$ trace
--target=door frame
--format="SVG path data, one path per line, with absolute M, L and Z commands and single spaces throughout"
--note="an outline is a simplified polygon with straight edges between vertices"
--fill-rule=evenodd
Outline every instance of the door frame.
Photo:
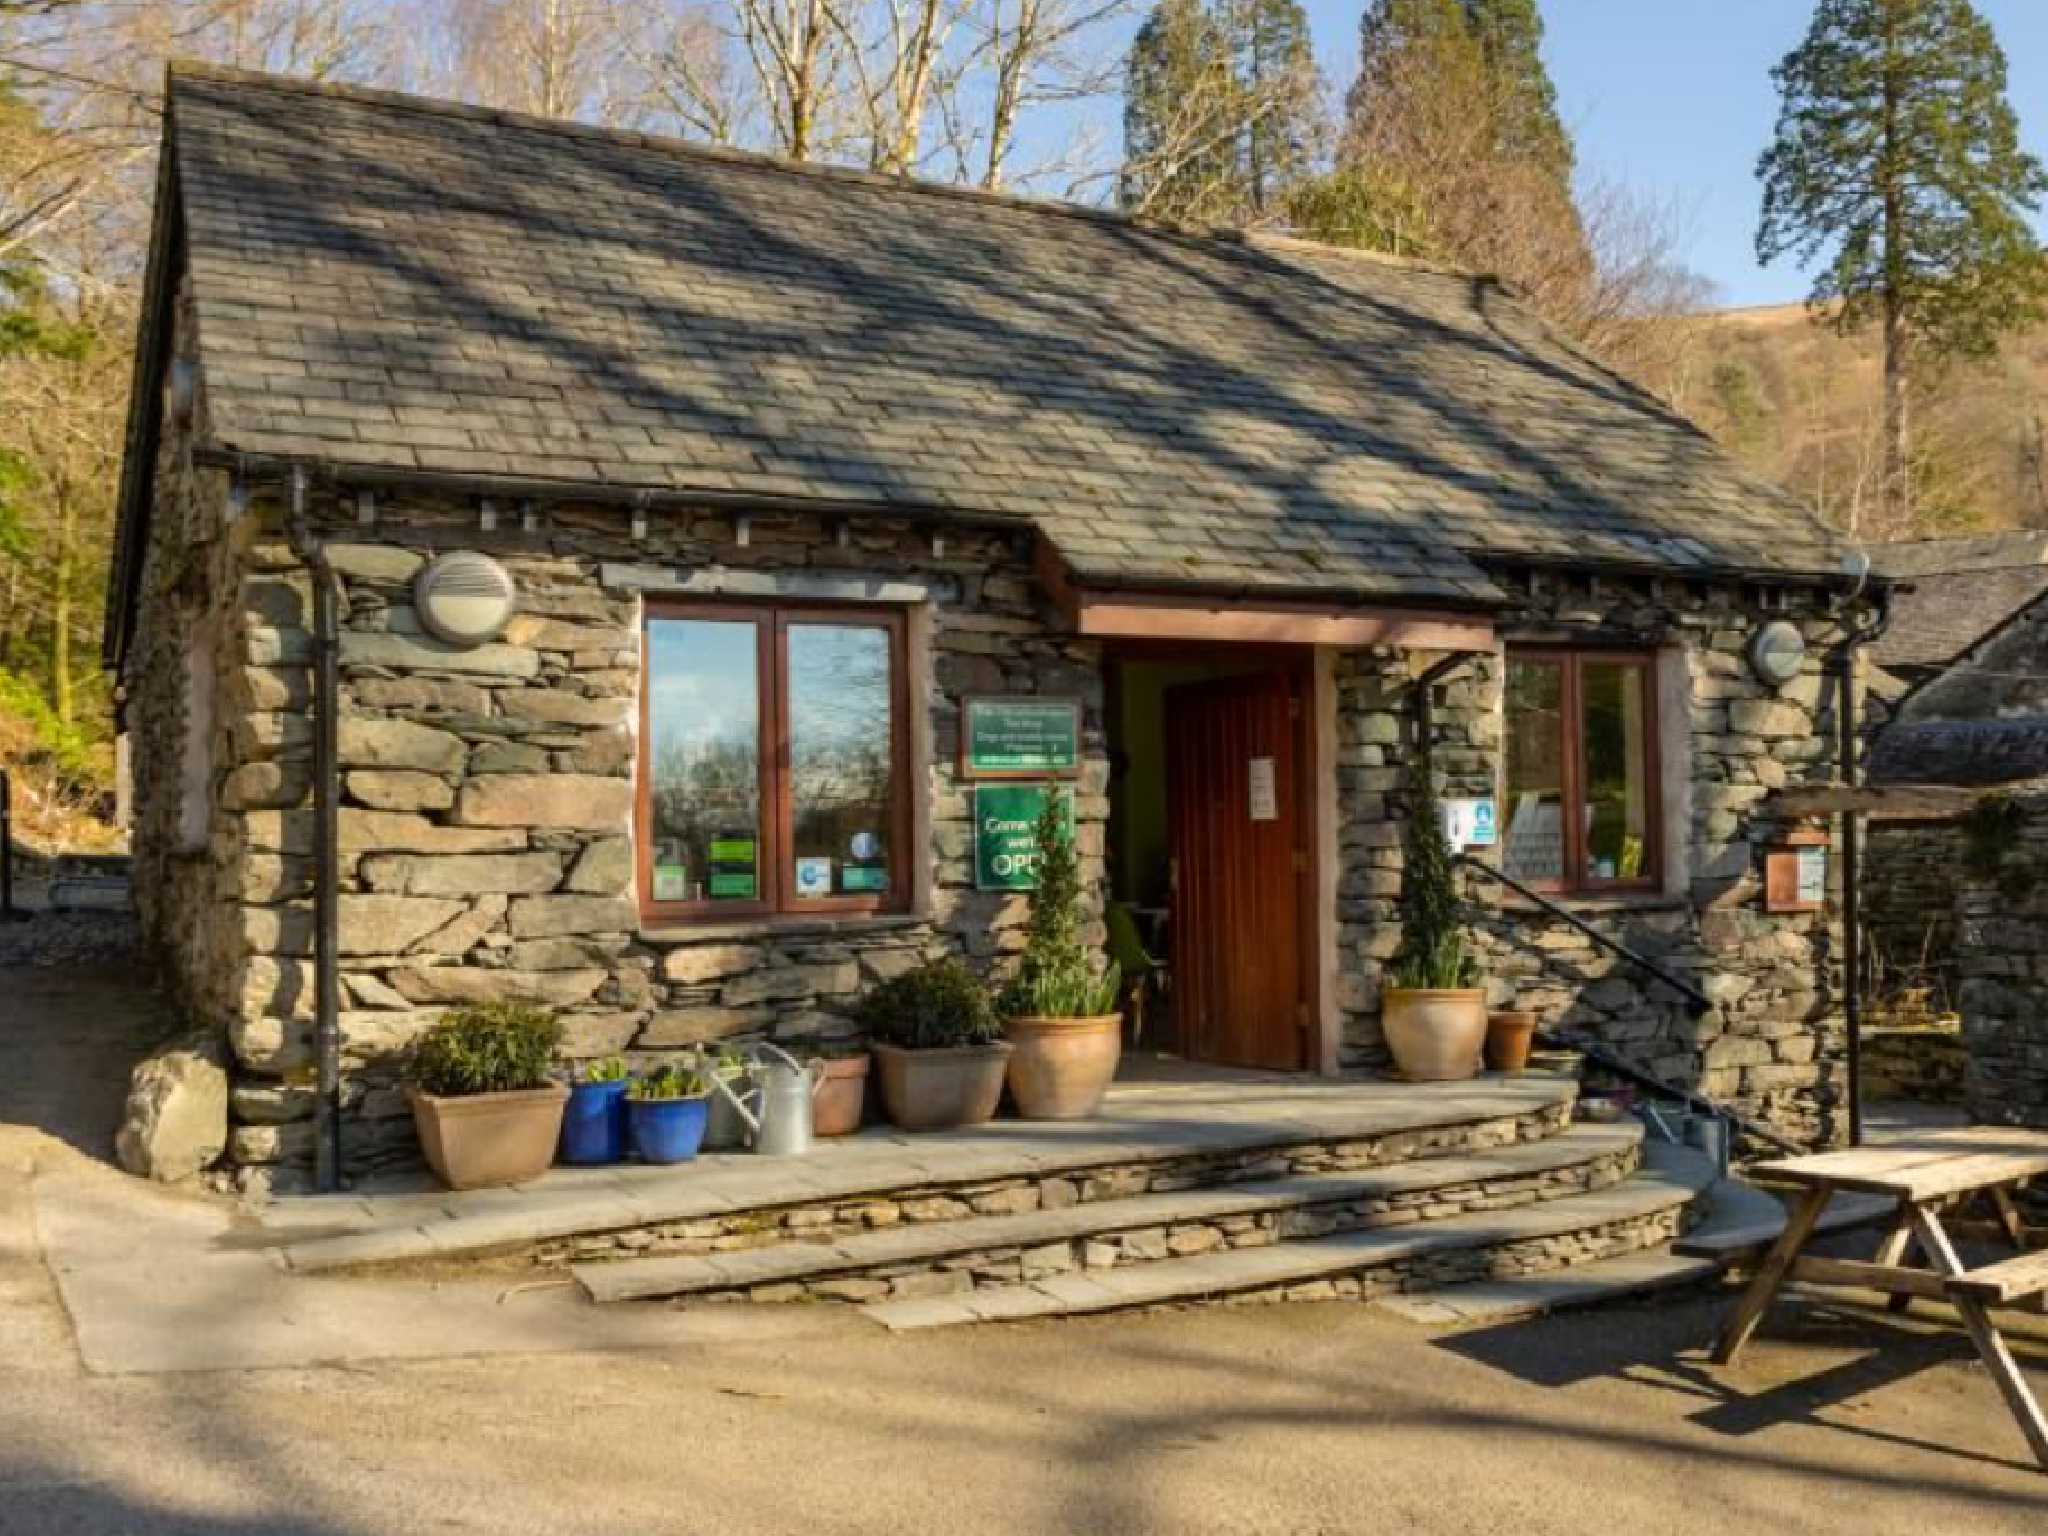
M 1296 796 L 1301 809 L 1305 870 L 1296 876 L 1300 886 L 1298 933 L 1300 976 L 1309 1018 L 1303 1049 L 1303 1072 L 1327 1077 L 1338 1073 L 1341 1018 L 1337 1005 L 1338 947 L 1337 896 L 1337 813 L 1335 648 L 1303 644 L 1265 644 L 1162 640 L 1115 640 L 1104 645 L 1103 664 L 1107 720 L 1119 719 L 1122 661 L 1207 662 L 1244 666 L 1256 660 L 1254 671 L 1292 672 L 1301 690 L 1303 736 L 1296 766 Z

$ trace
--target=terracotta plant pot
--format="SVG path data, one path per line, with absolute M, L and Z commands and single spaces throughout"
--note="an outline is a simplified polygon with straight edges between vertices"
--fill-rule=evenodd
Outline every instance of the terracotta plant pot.
M 1386 988 L 1382 998 L 1382 1027 L 1399 1071 L 1409 1080 L 1420 1082 L 1466 1080 L 1477 1074 L 1488 1027 L 1484 989 L 1422 989 Z
M 813 1129 L 816 1136 L 831 1137 L 851 1134 L 859 1129 L 863 1121 L 870 1057 L 862 1056 L 823 1059 L 818 1065 L 821 1081 L 813 1100 Z
M 1008 1064 L 1007 1083 L 1018 1113 L 1024 1119 L 1061 1121 L 1088 1118 L 1097 1112 L 1116 1071 L 1121 1054 L 1122 1018 L 1121 1013 L 1085 1018 L 1020 1017 L 1004 1021 L 1006 1036 L 1014 1048 Z
M 452 1189 L 462 1190 L 516 1184 L 536 1177 L 552 1166 L 569 1092 L 566 1084 L 555 1083 L 536 1089 L 444 1099 L 411 1089 L 408 1093 L 421 1146 L 430 1167 Z
M 884 1106 L 892 1122 L 905 1129 L 937 1129 L 980 1124 L 992 1119 L 1000 1099 L 1011 1046 L 1001 1041 L 990 1045 L 910 1050 L 878 1042 L 871 1048 L 879 1066 Z
M 1527 1067 L 1537 1022 L 1535 1013 L 1517 1010 L 1504 1010 L 1488 1014 L 1484 1059 L 1489 1070 L 1508 1073 L 1522 1073 Z

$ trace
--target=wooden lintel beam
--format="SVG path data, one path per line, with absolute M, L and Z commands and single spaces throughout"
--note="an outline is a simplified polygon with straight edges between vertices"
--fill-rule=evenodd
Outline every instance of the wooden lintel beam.
M 1493 625 L 1486 619 L 1402 609 L 1328 609 L 1231 603 L 1202 598 L 1181 600 L 1126 596 L 1104 597 L 1082 593 L 1075 604 L 1076 629 L 1083 635 L 1105 638 L 1218 641 L 1232 643 L 1281 643 L 1352 647 L 1387 646 L 1417 650 L 1459 652 L 1489 652 L 1496 646 Z
M 1879 819 L 1950 819 L 1967 814 L 1987 792 L 1981 789 L 1936 785 L 1891 785 L 1857 786 L 1830 784 L 1780 790 L 1765 801 L 1765 808 L 1787 817 L 1820 817 L 1855 811 Z

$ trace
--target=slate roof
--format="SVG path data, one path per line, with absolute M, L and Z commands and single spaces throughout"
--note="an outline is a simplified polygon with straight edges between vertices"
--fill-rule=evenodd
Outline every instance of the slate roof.
M 1877 663 L 1892 671 L 1937 670 L 1955 661 L 2023 608 L 2048 593 L 2048 531 L 2021 531 L 1876 546 L 1872 551 L 1875 566 L 1883 575 L 1912 584 L 1894 597 L 1891 626 L 1872 647 Z
M 1180 235 L 1091 211 L 962 192 L 378 93 L 181 67 L 169 89 L 170 180 L 181 203 L 205 395 L 217 447 L 348 465 L 1019 518 L 1045 535 L 1081 582 L 1302 592 L 1471 606 L 1501 596 L 1479 560 L 1798 576 L 1835 572 L 1837 545 L 1790 496 L 1744 475 L 1704 435 L 1561 340 L 1494 281 L 1283 241 Z
M 1871 743 L 1865 765 L 1871 783 L 1988 786 L 2048 778 L 2048 719 L 2022 719 L 1967 721 L 1904 721 L 1887 726 Z

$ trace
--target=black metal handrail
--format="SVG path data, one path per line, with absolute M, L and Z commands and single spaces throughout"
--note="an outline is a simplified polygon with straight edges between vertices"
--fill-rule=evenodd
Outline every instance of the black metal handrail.
M 1803 1155 L 1812 1149 L 1744 1115 L 1725 1104 L 1659 1078 L 1635 1066 L 1604 1045 L 1576 1032 L 1552 1028 L 1537 1032 L 1543 1044 L 1575 1050 L 1602 1071 L 1652 1093 L 1678 1101 L 1688 1109 L 1717 1116 L 1742 1135 L 1795 1155 Z
M 1699 988 L 1640 953 L 1604 934 L 1557 902 L 1468 853 L 1457 853 L 1454 862 L 1513 891 L 1607 950 L 1688 999 L 1699 1013 L 1717 1006 Z
M 1686 1108 L 1718 1117 L 1741 1135 L 1796 1155 L 1806 1153 L 1809 1148 L 1719 1102 L 1639 1068 L 1603 1044 L 1573 1031 L 1551 1028 L 1540 1031 L 1543 1041 L 1575 1050 L 1601 1070 L 1645 1090 L 1683 1104 Z M 1454 854 L 1454 862 L 1509 889 L 1692 1002 L 1699 1013 L 1716 1006 L 1699 988 L 1634 950 L 1604 934 L 1555 901 L 1467 853 Z

